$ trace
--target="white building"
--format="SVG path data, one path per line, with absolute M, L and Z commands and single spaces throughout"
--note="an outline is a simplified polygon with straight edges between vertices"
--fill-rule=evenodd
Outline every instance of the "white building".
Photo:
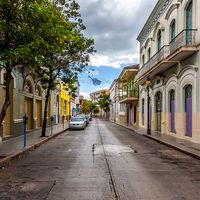
M 149 117 L 151 122 L 151 127 L 153 131 L 157 131 L 162 134 L 167 134 L 186 139 L 196 141 L 200 141 L 200 70 L 200 55 L 199 51 L 200 45 L 200 0 L 159 0 L 137 38 L 140 43 L 140 69 L 137 76 L 137 82 L 141 85 L 140 90 L 140 117 L 139 123 L 141 127 L 146 127 L 147 123 L 147 95 L 145 83 L 147 78 L 151 81 L 150 98 L 150 113 Z
M 110 117 L 109 117 L 111 121 L 115 122 L 116 120 L 116 103 L 117 103 L 115 99 L 116 94 L 117 90 L 116 89 L 117 85 L 117 81 L 115 80 L 114 80 L 109 89 L 110 97 Z

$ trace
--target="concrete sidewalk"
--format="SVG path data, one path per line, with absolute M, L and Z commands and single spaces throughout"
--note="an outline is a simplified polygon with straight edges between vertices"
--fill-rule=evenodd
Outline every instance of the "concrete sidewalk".
M 27 147 L 25 148 L 23 147 L 24 137 L 23 135 L 3 141 L 4 142 L 0 143 L 0 167 L 7 165 L 11 162 L 11 160 L 17 157 L 19 157 L 28 151 L 36 148 L 42 144 L 55 137 L 68 129 L 69 125 L 66 122 L 63 128 L 63 124 L 54 125 L 52 135 L 51 134 L 51 127 L 47 127 L 46 132 L 46 137 L 41 137 L 41 133 L 42 129 L 41 128 L 36 130 L 34 130 L 27 134 Z
M 128 129 L 133 131 L 148 138 L 152 139 L 160 143 L 164 144 L 168 146 L 176 149 L 182 152 L 192 156 L 198 159 L 200 159 L 200 144 L 198 143 L 196 143 L 182 139 L 169 135 L 160 134 L 156 132 L 153 132 L 152 135 L 148 135 L 145 133 L 147 133 L 146 129 L 138 127 L 130 127 L 119 123 L 115 123 L 117 124 Z

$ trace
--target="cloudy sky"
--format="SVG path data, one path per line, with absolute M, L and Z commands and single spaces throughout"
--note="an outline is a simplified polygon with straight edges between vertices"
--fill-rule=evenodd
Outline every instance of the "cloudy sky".
M 80 6 L 80 11 L 85 24 L 87 28 L 85 32 L 86 35 L 93 38 L 95 42 L 95 46 L 97 53 L 91 59 L 91 65 L 95 70 L 92 76 L 101 80 L 102 84 L 99 86 L 92 86 L 92 83 L 87 74 L 83 74 L 80 76 L 81 92 L 86 95 L 90 92 L 103 88 L 108 88 L 111 84 L 113 80 L 117 77 L 122 69 L 122 67 L 134 63 L 138 63 L 139 59 L 139 44 L 136 39 L 140 31 L 157 1 L 158 0 L 77 0 Z

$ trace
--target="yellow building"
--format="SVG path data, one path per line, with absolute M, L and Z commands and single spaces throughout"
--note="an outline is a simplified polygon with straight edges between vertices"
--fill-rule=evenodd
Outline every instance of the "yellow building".
M 60 88 L 60 93 L 61 105 L 60 109 L 61 107 L 61 118 L 63 118 L 63 115 L 65 120 L 69 120 L 70 116 L 70 92 L 65 84 L 61 83 Z

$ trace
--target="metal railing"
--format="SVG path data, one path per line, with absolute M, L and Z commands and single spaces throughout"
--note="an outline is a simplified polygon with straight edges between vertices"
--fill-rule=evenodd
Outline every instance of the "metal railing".
M 120 95 L 120 100 L 122 100 L 128 98 L 138 98 L 138 90 L 136 89 L 131 89 L 133 90 L 123 91 L 123 94 Z
M 196 31 L 198 30 L 194 29 L 185 29 L 179 33 L 170 43 L 170 54 L 171 54 L 181 47 L 186 46 L 192 46 L 196 44 Z
M 168 56 L 170 52 L 169 47 L 169 45 L 166 45 L 164 46 L 155 54 L 141 67 L 143 68 L 140 68 L 136 78 L 140 78 L 141 76 L 147 72 L 157 64 L 167 57 Z

